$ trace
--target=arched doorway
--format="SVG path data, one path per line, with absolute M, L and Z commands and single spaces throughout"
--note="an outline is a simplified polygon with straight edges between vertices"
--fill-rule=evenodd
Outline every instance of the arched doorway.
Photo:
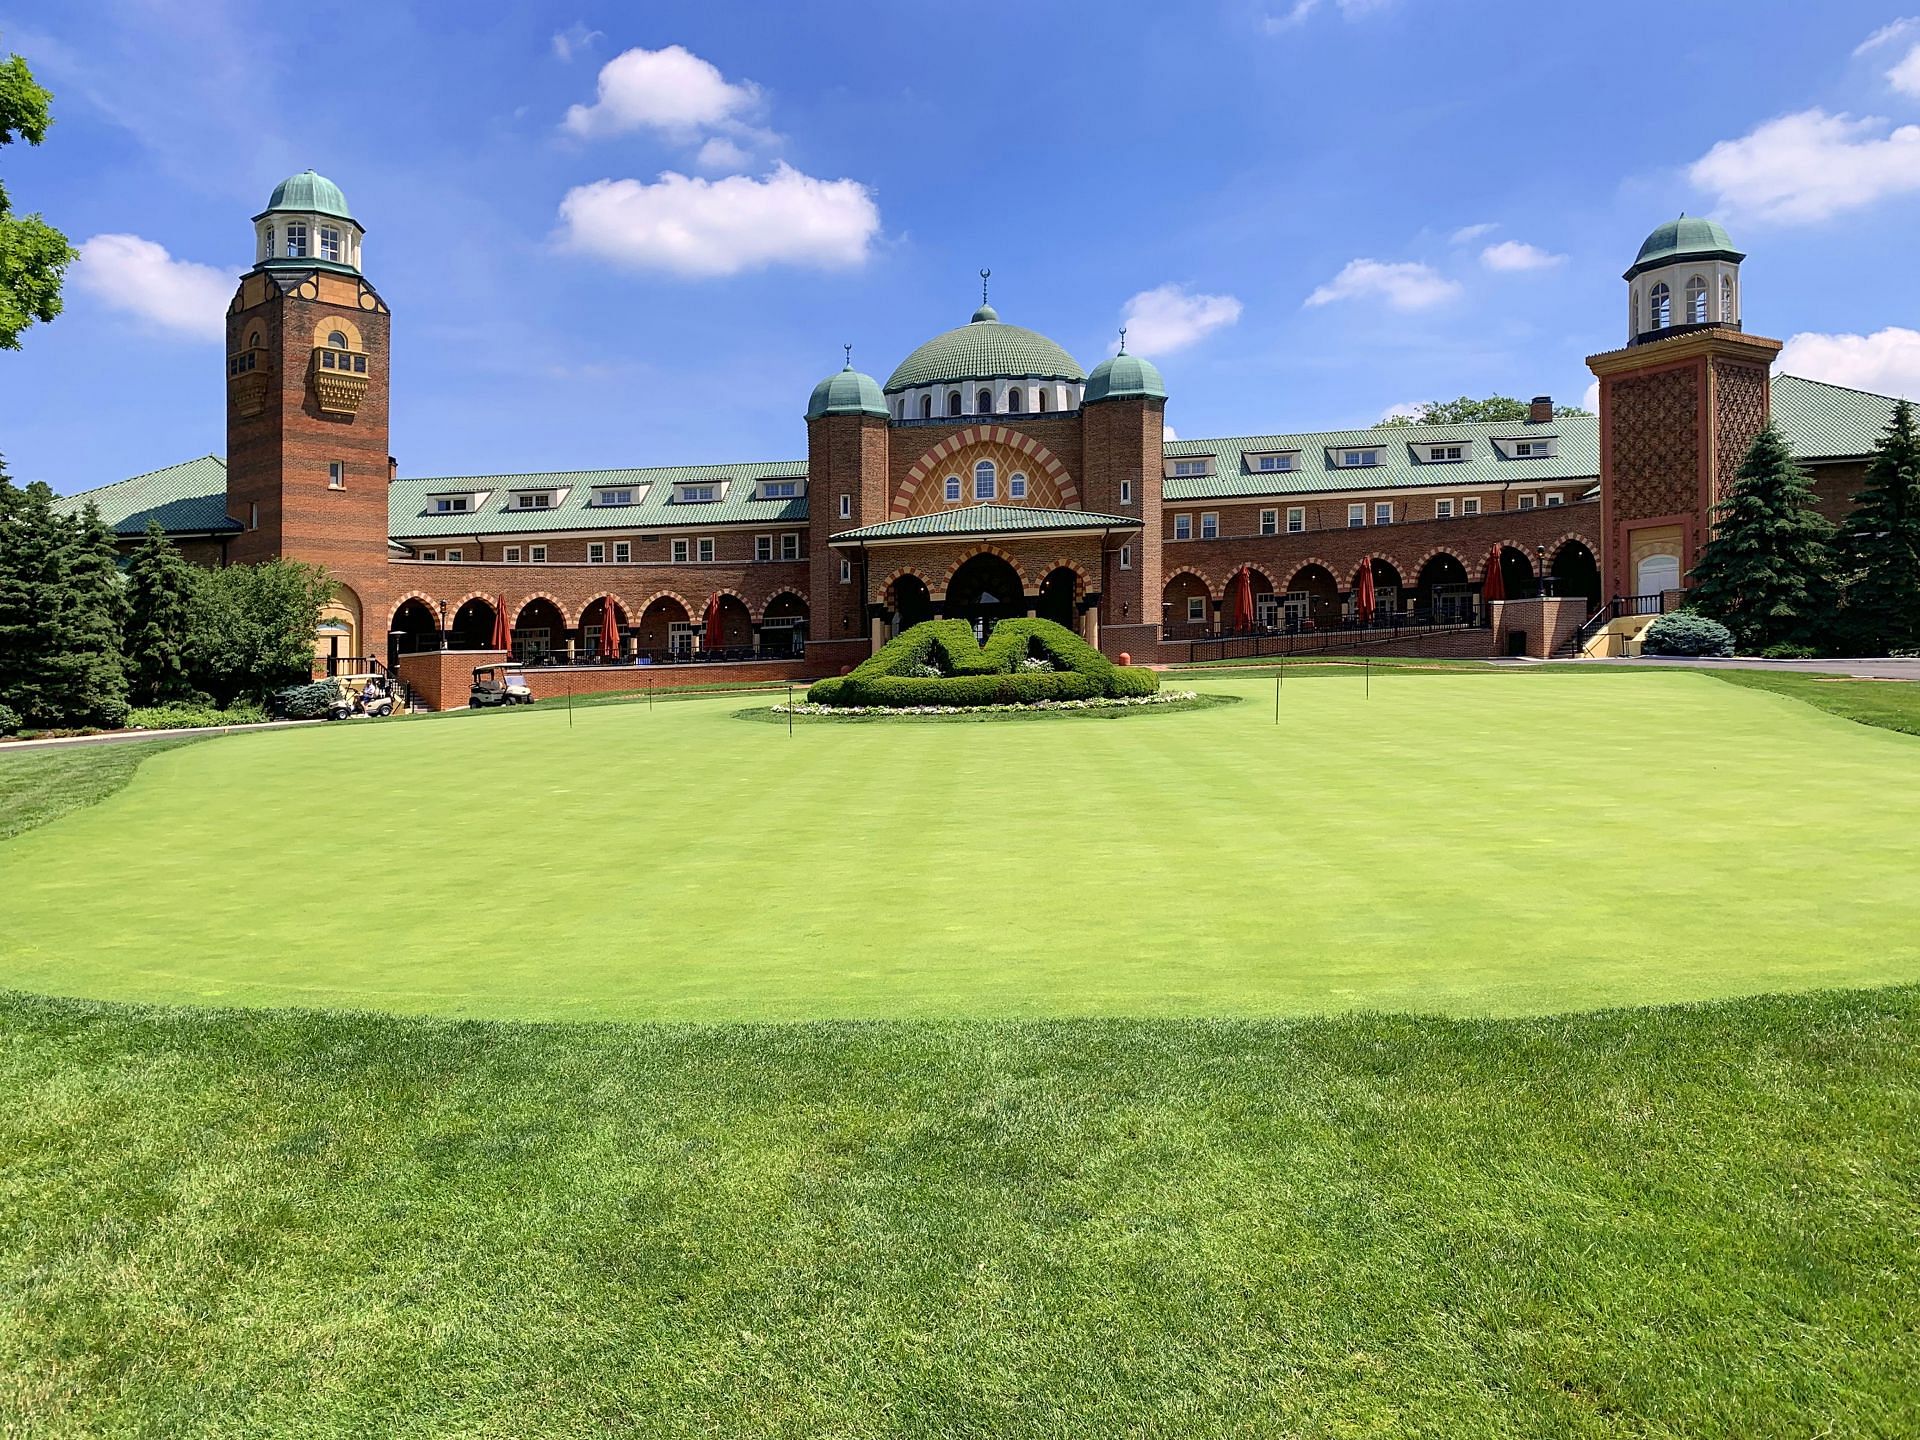
M 1403 607 L 1404 581 L 1396 565 L 1376 555 L 1372 560 L 1375 589 L 1374 624 L 1392 623 Z M 1349 585 L 1357 585 L 1360 566 L 1356 566 L 1355 574 Z
M 1036 604 L 1036 613 L 1039 618 L 1050 620 L 1070 629 L 1074 628 L 1076 594 L 1079 577 L 1071 568 L 1060 567 L 1049 573 L 1041 583 Z
M 449 648 L 455 650 L 478 650 L 487 648 L 491 639 L 495 621 L 495 609 L 492 603 L 481 597 L 474 597 L 464 602 L 455 613 L 449 627 Z
M 1281 601 L 1281 618 L 1284 628 L 1297 629 L 1306 627 L 1323 628 L 1337 624 L 1340 618 L 1341 606 L 1339 585 L 1332 573 L 1322 565 L 1310 564 L 1297 571 L 1288 583 L 1287 591 Z
M 542 663 L 564 654 L 567 628 L 564 617 L 555 603 L 543 597 L 535 597 L 522 605 L 510 628 L 511 655 L 524 663 Z
M 1581 541 L 1570 540 L 1563 543 L 1552 559 L 1550 570 L 1555 592 L 1558 596 L 1585 598 L 1589 614 L 1598 609 L 1602 595 L 1601 579 L 1596 560 L 1591 549 Z
M 895 578 L 890 586 L 893 630 L 896 634 L 905 629 L 933 618 L 934 612 L 928 587 L 918 575 L 904 574 Z
M 1463 623 L 1472 621 L 1476 612 L 1477 587 L 1472 585 L 1463 562 L 1451 553 L 1443 552 L 1430 557 L 1421 568 L 1416 584 L 1416 610 L 1437 623 Z
M 983 635 L 1002 619 L 1025 617 L 1026 599 L 1021 578 L 1009 562 L 994 553 L 982 552 L 965 561 L 948 582 L 945 613 L 948 617 L 967 619 Z
M 392 620 L 388 640 L 388 662 L 390 668 L 397 666 L 400 655 L 440 649 L 439 619 L 432 607 L 419 597 L 410 597 L 398 607 Z
M 660 596 L 650 601 L 643 611 L 637 624 L 632 627 L 632 634 L 639 651 L 654 658 L 683 658 L 691 655 L 694 643 L 694 626 L 685 606 L 674 596 Z
M 1211 626 L 1212 604 L 1209 588 L 1200 577 L 1189 571 L 1181 571 L 1167 579 L 1163 592 L 1163 629 L 1165 638 L 1178 640 L 1198 638 L 1209 633 Z
M 753 638 L 751 616 L 745 604 L 738 596 L 722 593 L 709 603 L 715 606 L 719 635 L 719 646 L 708 645 L 707 612 L 703 610 L 701 625 L 701 648 L 708 658 L 751 658 Z
M 625 658 L 625 639 L 622 628 L 629 626 L 630 618 L 620 600 L 611 596 L 600 596 L 590 601 L 581 608 L 580 658 L 589 662 L 601 659 L 600 643 L 602 630 L 611 614 L 614 631 L 611 649 L 615 658 Z
M 1528 599 L 1539 595 L 1539 586 L 1533 560 L 1522 551 L 1512 546 L 1502 546 L 1498 553 L 1505 598 L 1511 600 Z
M 793 592 L 784 592 L 771 600 L 764 610 L 760 630 L 760 653 L 767 658 L 797 657 L 804 654 L 808 616 L 807 602 Z
M 336 584 L 329 600 L 321 609 L 316 626 L 314 673 L 326 675 L 352 673 L 363 668 L 359 660 L 363 655 L 360 601 L 354 591 L 346 585 Z

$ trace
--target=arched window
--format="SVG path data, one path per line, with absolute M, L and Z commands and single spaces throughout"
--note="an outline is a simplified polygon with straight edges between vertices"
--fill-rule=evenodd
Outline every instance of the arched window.
M 929 393 L 922 395 L 920 403 L 920 419 L 932 419 L 933 407 L 933 397 Z
M 1009 413 L 1019 413 L 1022 409 L 1022 392 L 1016 388 L 1008 391 L 1008 403 L 1007 408 Z
M 991 460 L 981 460 L 974 465 L 973 497 L 976 502 L 989 501 L 997 499 L 996 467 Z
M 1649 329 L 1654 330 L 1666 328 L 1671 324 L 1671 299 L 1669 287 L 1662 282 L 1655 285 L 1650 294 Z
M 976 413 L 992 413 L 993 409 L 992 391 L 985 389 L 980 389 L 976 397 Z
M 265 228 L 265 257 L 272 258 L 275 254 L 275 227 L 270 225 Z
M 250 333 L 248 341 L 248 348 L 253 349 L 258 349 L 261 345 L 261 338 L 260 334 L 257 330 Z
M 1703 277 L 1696 275 L 1688 280 L 1685 290 L 1687 323 L 1702 324 L 1708 320 L 1707 305 L 1707 287 Z
M 1736 318 L 1734 304 L 1734 284 L 1731 276 L 1723 276 L 1721 280 L 1720 295 L 1720 322 L 1727 324 L 1733 323 Z
M 329 333 L 327 339 L 327 346 L 337 349 L 348 349 L 348 340 L 343 331 L 335 330 Z
M 958 503 L 962 498 L 962 483 L 958 475 L 948 475 L 944 483 L 944 498 L 949 503 Z
M 1027 497 L 1028 484 L 1027 477 L 1024 473 L 1017 472 L 1009 477 L 1009 497 L 1015 499 L 1023 499 Z
M 957 390 L 949 393 L 947 404 L 947 415 L 952 416 L 959 416 L 962 412 L 962 396 Z
M 1042 386 L 1037 393 L 1037 403 L 1036 408 L 1038 412 L 1044 413 L 1049 410 L 1049 402 L 1047 390 Z
M 337 263 L 341 260 L 340 232 L 336 227 L 322 226 L 318 232 L 319 259 Z

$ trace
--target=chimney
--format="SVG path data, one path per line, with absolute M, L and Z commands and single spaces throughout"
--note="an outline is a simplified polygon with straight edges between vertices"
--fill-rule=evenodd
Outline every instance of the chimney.
M 1528 424 L 1550 424 L 1554 417 L 1554 408 L 1551 396 L 1534 396 L 1529 405 Z
M 389 468 L 389 483 L 392 484 L 397 478 L 397 458 L 389 454 L 388 460 Z

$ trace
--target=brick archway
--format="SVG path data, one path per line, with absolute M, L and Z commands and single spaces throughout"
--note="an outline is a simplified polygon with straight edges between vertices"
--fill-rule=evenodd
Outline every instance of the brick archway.
M 938 589 L 934 594 L 936 599 L 944 599 L 955 576 L 970 561 L 982 555 L 992 555 L 1007 563 L 1021 582 L 1024 592 L 1030 592 L 1036 587 L 1025 567 L 1008 551 L 996 545 L 987 544 L 974 546 L 961 555 L 947 570 Z
M 650 594 L 637 611 L 629 611 L 630 616 L 644 617 L 656 602 L 662 599 L 671 600 L 678 604 L 691 621 L 696 612 L 682 594 L 666 589 L 660 589 Z
M 1550 570 L 1564 548 L 1571 543 L 1579 543 L 1597 560 L 1599 552 L 1597 544 L 1581 533 L 1568 531 L 1563 533 L 1546 545 L 1546 564 Z
M 578 618 L 569 613 L 568 607 L 556 596 L 547 591 L 534 591 L 521 598 L 513 608 L 511 620 L 516 623 L 527 606 L 537 600 L 544 600 L 555 608 L 567 628 L 577 628 Z
M 389 611 L 386 628 L 390 634 L 396 627 L 395 622 L 402 607 L 410 601 L 420 601 L 437 618 L 439 614 L 439 601 L 419 590 L 411 590 L 400 595 L 394 602 Z
M 1334 578 L 1336 587 L 1340 584 L 1341 573 L 1339 569 L 1320 556 L 1315 555 L 1300 561 L 1289 574 L 1285 583 L 1284 592 L 1290 592 L 1295 588 L 1294 583 L 1302 573 L 1311 568 L 1318 567 Z
M 701 607 L 700 615 L 705 616 L 707 607 L 720 597 L 729 596 L 738 601 L 751 619 L 754 613 L 753 606 L 741 592 L 731 587 L 722 586 L 710 592 L 707 603 Z
M 889 516 L 895 519 L 917 513 L 915 505 L 929 476 L 937 470 L 944 472 L 963 451 L 975 448 L 992 451 L 978 458 L 993 458 L 1001 471 L 1001 484 L 1017 468 L 1024 468 L 1035 483 L 1041 481 L 1056 494 L 1063 508 L 1079 509 L 1083 503 L 1076 483 L 1061 461 L 1045 445 L 1018 430 L 1002 425 L 973 425 L 955 432 L 920 456 L 911 467 L 889 504 Z M 933 504 L 920 507 L 939 509 L 945 502 L 935 495 Z M 964 488 L 961 504 L 970 503 Z
M 1476 572 L 1475 565 L 1464 557 L 1453 546 L 1443 545 L 1432 548 L 1423 555 L 1413 571 L 1416 586 L 1418 582 L 1417 576 L 1425 570 L 1428 564 L 1438 556 L 1445 555 L 1455 560 L 1471 580 Z
M 1405 582 L 1406 568 L 1392 555 L 1384 552 L 1370 551 L 1355 561 L 1347 578 L 1350 584 L 1357 584 L 1359 573 L 1362 567 L 1371 561 L 1375 566 L 1375 578 L 1377 584 L 1380 579 L 1378 568 L 1383 565 L 1391 569 L 1401 584 Z
M 1097 583 L 1082 563 L 1063 556 L 1058 556 L 1035 568 L 1040 578 L 1037 583 L 1041 584 L 1056 571 L 1065 570 L 1072 572 L 1076 578 L 1076 600 L 1097 588 Z
M 767 611 L 783 596 L 789 597 L 796 601 L 805 609 L 810 610 L 810 603 L 806 595 L 799 590 L 791 587 L 782 587 L 769 594 L 758 608 L 749 610 L 751 618 L 757 626 L 764 618 Z
M 1199 581 L 1211 600 L 1219 600 L 1223 598 L 1223 589 L 1215 584 L 1203 570 L 1196 566 L 1188 564 L 1182 564 L 1166 572 L 1163 578 L 1163 590 L 1181 575 L 1188 575 Z
M 896 582 L 903 578 L 910 576 L 920 582 L 930 596 L 934 593 L 934 585 L 923 570 L 913 566 L 902 566 L 895 569 L 886 575 L 875 588 L 883 603 L 891 609 L 897 609 L 893 589 Z

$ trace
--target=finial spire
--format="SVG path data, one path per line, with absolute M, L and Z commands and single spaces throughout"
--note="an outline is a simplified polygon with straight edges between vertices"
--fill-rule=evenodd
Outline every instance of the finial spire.
M 1127 327 L 1123 326 L 1119 330 L 1119 353 L 1125 354 L 1125 344 L 1127 331 Z
M 982 282 L 982 305 L 986 307 L 988 303 L 988 284 L 991 274 L 990 268 L 982 268 L 979 272 Z
M 852 347 L 851 343 L 846 343 L 842 345 L 845 353 L 845 368 L 851 371 L 851 353 Z

